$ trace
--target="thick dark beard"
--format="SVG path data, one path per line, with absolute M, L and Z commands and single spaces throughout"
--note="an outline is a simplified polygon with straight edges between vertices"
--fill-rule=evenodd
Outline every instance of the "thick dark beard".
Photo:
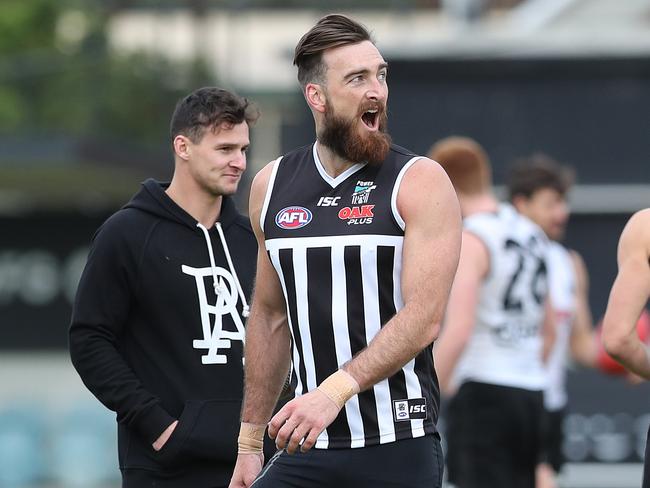
M 372 132 L 362 136 L 356 130 L 357 119 L 347 120 L 334 114 L 328 109 L 325 113 L 323 128 L 318 138 L 319 142 L 330 149 L 341 158 L 354 163 L 366 162 L 370 165 L 380 165 L 385 159 L 391 146 L 391 136 L 386 132 L 387 120 L 385 109 L 376 115 L 380 118 L 378 132 Z

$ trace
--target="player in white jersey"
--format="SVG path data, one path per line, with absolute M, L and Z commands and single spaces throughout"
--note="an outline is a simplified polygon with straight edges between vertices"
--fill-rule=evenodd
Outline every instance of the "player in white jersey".
M 460 260 L 440 338 L 434 346 L 436 367 L 441 389 L 448 394 L 459 387 L 446 412 L 449 480 L 460 488 L 534 488 L 535 472 L 541 447 L 543 414 L 543 393 L 547 379 L 542 357 L 551 346 L 553 327 L 547 296 L 546 251 L 548 244 L 546 236 L 536 224 L 521 215 L 509 204 L 499 204 L 492 191 L 490 165 L 484 150 L 472 139 L 454 137 L 438 142 L 428 155 L 440 163 L 448 173 L 458 195 L 464 220 L 464 229 Z
M 641 313 L 645 308 L 650 297 L 650 207 L 633 215 L 622 232 L 618 247 L 618 273 L 611 291 L 603 323 L 603 343 L 608 353 L 621 363 L 631 372 L 646 380 L 650 380 L 650 348 L 648 344 L 641 341 L 636 332 L 636 323 Z M 650 488 L 650 429 L 649 429 L 646 447 L 643 484 L 641 488 Z
M 566 197 L 574 178 L 571 170 L 542 155 L 535 155 L 515 164 L 510 172 L 508 186 L 509 199 L 518 212 L 537 223 L 551 240 L 547 260 L 550 296 L 555 315 L 556 339 L 547 361 L 548 383 L 545 391 L 544 402 L 547 414 L 544 458 L 537 471 L 537 488 L 549 488 L 555 486 L 555 476 L 563 465 L 562 445 L 563 441 L 562 425 L 567 405 L 566 374 L 569 357 L 585 366 L 595 367 L 598 350 L 588 300 L 588 275 L 583 260 L 577 252 L 568 249 L 558 242 L 563 239 L 569 215 L 569 209 Z

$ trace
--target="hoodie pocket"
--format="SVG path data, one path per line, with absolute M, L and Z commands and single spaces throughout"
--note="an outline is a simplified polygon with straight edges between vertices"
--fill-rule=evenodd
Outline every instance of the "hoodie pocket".
M 241 404 L 241 400 L 209 400 L 207 401 L 188 401 L 185 405 L 177 426 L 168 441 L 162 449 L 156 453 L 157 460 L 162 465 L 170 467 L 175 466 L 189 459 L 200 459 L 216 461 L 234 465 L 237 453 L 237 439 Z

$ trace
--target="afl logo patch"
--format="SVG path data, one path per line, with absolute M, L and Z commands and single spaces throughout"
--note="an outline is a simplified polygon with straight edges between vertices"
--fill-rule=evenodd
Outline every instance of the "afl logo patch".
M 279 211 L 275 219 L 276 225 L 281 228 L 291 230 L 303 227 L 310 223 L 312 219 L 312 214 L 310 210 L 306 208 L 298 206 L 290 206 L 292 207 L 287 207 Z

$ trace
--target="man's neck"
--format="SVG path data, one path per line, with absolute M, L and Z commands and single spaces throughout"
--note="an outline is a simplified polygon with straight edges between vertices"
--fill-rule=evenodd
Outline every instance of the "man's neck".
M 216 196 L 209 194 L 192 181 L 185 181 L 175 175 L 166 191 L 167 195 L 178 205 L 182 208 L 196 220 L 207 228 L 212 227 L 220 216 L 222 199 L 222 195 Z
M 327 174 L 333 178 L 335 178 L 357 163 L 349 161 L 343 158 L 338 155 L 328 147 L 317 141 L 316 145 L 316 149 L 320 161 Z
M 495 196 L 490 191 L 479 195 L 469 197 L 464 195 L 461 199 L 461 205 L 463 217 L 468 217 L 471 215 L 478 213 L 482 213 L 497 212 L 499 203 Z

